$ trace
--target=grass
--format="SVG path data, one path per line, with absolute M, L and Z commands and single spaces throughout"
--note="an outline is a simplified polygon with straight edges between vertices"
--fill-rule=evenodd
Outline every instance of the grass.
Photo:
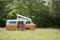
M 60 30 L 58 29 L 36 29 L 33 31 L 29 30 L 31 31 L 18 31 L 20 30 L 13 31 L 9 31 L 4 28 L 0 28 L 0 40 L 60 40 Z

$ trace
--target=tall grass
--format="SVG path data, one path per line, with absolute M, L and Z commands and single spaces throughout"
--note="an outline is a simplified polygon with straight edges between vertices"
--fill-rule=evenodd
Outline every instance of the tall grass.
M 28 31 L 24 30 L 26 31 L 18 31 L 20 30 L 13 31 L 9 31 L 4 29 L 6 28 L 0 28 L 0 40 L 60 40 L 60 30 L 56 29 L 35 29 L 33 32 L 32 30 Z

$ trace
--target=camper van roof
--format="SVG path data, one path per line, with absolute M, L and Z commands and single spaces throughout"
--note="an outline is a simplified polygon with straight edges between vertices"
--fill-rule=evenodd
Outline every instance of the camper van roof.
M 21 16 L 19 17 L 26 19 L 27 20 L 31 20 L 31 19 L 21 15 L 17 14 L 17 16 Z
M 18 21 L 16 20 L 6 20 L 9 21 Z

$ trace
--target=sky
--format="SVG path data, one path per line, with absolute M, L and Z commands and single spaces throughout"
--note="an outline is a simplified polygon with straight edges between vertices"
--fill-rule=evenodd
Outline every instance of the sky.
M 45 5 L 48 5 L 49 0 L 42 0 L 47 2 L 46 3 Z
M 49 2 L 49 0 L 44 0 L 47 2 Z
M 46 0 L 45 0 L 46 2 L 45 6 L 46 4 L 47 6 L 49 1 L 51 2 L 51 0 Z

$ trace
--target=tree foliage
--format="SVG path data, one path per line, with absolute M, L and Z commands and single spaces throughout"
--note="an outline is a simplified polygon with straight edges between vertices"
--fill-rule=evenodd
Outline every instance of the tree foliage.
M 60 22 L 59 19 L 60 21 L 60 0 L 53 0 L 46 2 L 48 1 L 40 0 L 8 0 L 10 1 L 6 0 L 7 1 L 2 0 L 4 1 L 0 1 L 0 12 L 1 16 L 0 14 L 0 19 L 16 19 L 16 14 L 18 14 L 23 15 L 32 19 L 33 21 L 37 26 L 38 27 L 48 27 L 55 26 L 59 26 Z M 46 4 L 47 4 L 47 5 L 46 6 Z

